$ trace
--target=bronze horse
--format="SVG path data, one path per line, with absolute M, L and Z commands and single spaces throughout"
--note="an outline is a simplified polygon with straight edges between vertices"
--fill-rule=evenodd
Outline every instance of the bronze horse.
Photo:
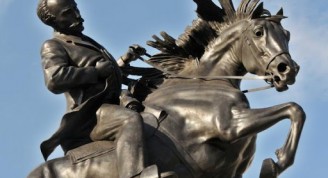
M 138 93 L 138 87 L 133 91 L 142 100 L 146 108 L 142 115 L 144 117 L 147 147 L 149 154 L 149 163 L 157 165 L 161 171 L 174 171 L 178 177 L 205 177 L 240 178 L 251 163 L 255 152 L 256 135 L 260 132 L 269 128 L 283 119 L 290 119 L 291 123 L 289 134 L 284 145 L 276 151 L 277 161 L 266 160 L 260 178 L 275 178 L 286 169 L 293 164 L 297 148 L 305 119 L 305 114 L 298 104 L 291 102 L 265 108 L 251 109 L 245 95 L 240 89 L 241 77 L 249 72 L 263 77 L 279 91 L 288 90 L 287 86 L 294 83 L 299 67 L 291 58 L 288 47 L 290 33 L 282 27 L 280 21 L 284 18 L 282 9 L 275 15 L 271 15 L 269 11 L 263 8 L 263 3 L 259 4 L 259 0 L 242 0 L 239 6 L 235 11 L 231 0 L 220 0 L 221 8 L 217 6 L 210 0 L 193 0 L 198 4 L 197 11 L 199 17 L 193 23 L 177 40 L 162 32 L 163 40 L 155 36 L 155 41 L 148 44 L 162 51 L 148 60 L 156 69 L 153 76 L 146 75 L 139 80 L 139 89 L 142 82 L 147 84 L 149 93 Z M 73 164 L 68 156 L 48 161 L 41 165 L 30 174 L 30 178 L 49 177 L 117 177 L 115 154 L 109 151 Z

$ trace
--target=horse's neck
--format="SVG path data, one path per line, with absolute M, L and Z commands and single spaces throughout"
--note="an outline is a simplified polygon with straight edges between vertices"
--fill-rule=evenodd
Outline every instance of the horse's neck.
M 210 42 L 201 58 L 200 59 L 186 61 L 184 69 L 177 75 L 197 78 L 201 77 L 206 80 L 186 80 L 182 82 L 176 80 L 182 80 L 180 79 L 167 80 L 163 86 L 168 87 L 178 85 L 190 84 L 201 85 L 205 84 L 224 85 L 239 89 L 241 80 L 233 79 L 228 79 L 212 80 L 211 78 L 215 77 L 232 76 L 242 76 L 247 73 L 241 61 L 241 51 L 243 43 L 243 34 L 246 28 L 249 24 L 248 20 L 242 20 L 225 28 L 217 38 Z M 206 79 L 208 76 L 209 80 Z
M 248 23 L 247 21 L 241 21 L 232 25 L 226 29 L 221 33 L 217 39 L 210 43 L 200 60 L 198 70 L 195 70 L 198 75 L 209 76 L 244 76 L 247 72 L 243 65 L 241 61 L 241 51 L 243 43 L 243 34 Z M 240 85 L 240 80 L 231 80 L 225 79 L 238 89 Z
M 211 77 L 222 76 L 242 76 L 246 74 L 246 71 L 243 66 L 239 59 L 238 48 L 239 50 L 240 42 L 237 42 L 240 37 L 237 36 L 224 41 L 219 39 L 213 44 L 212 48 L 206 51 L 200 60 L 199 63 L 194 61 L 190 62 L 185 69 L 181 74 L 185 76 L 193 76 L 195 77 L 200 76 L 204 77 L 205 76 Z M 207 83 L 214 83 L 212 82 L 218 83 L 222 82 L 226 84 L 230 83 L 233 87 L 239 89 L 241 80 L 233 79 L 223 79 L 219 81 L 214 81 L 208 80 Z M 229 48 L 225 47 L 229 46 Z

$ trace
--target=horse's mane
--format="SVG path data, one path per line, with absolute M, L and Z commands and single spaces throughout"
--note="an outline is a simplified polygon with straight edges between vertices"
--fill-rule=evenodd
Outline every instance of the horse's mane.
M 197 5 L 197 11 L 198 17 L 193 21 L 192 25 L 187 27 L 184 33 L 176 39 L 169 35 L 165 32 L 161 32 L 162 40 L 157 36 L 153 36 L 154 41 L 148 41 L 148 45 L 157 49 L 161 52 L 153 56 L 149 59 L 151 63 L 164 71 L 175 73 L 179 73 L 184 67 L 187 61 L 194 60 L 199 60 L 204 53 L 206 49 L 210 47 L 211 42 L 218 37 L 219 37 L 221 32 L 230 25 L 240 20 L 259 18 L 264 14 L 270 14 L 270 12 L 263 8 L 263 2 L 259 4 L 259 0 L 242 0 L 237 10 L 236 11 L 231 0 L 219 0 L 222 7 L 217 6 L 212 0 L 193 0 Z

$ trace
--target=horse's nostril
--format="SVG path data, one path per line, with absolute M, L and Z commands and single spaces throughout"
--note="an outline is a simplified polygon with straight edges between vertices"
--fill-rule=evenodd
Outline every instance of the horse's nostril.
M 283 63 L 280 63 L 277 68 L 278 70 L 278 72 L 282 73 L 287 71 L 288 69 L 288 68 L 287 64 Z

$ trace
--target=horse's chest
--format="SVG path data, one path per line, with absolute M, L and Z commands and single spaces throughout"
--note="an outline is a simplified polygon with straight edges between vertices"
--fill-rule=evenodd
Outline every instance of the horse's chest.
M 239 91 L 235 89 L 215 86 L 199 85 L 191 85 L 170 87 L 157 90 L 148 97 L 146 101 L 146 105 L 153 105 L 158 106 L 167 112 L 169 116 L 161 125 L 162 129 L 178 142 L 176 144 L 181 145 L 202 170 L 221 170 L 226 168 L 230 170 L 234 169 L 239 166 L 244 158 L 244 152 L 249 147 L 251 139 L 247 138 L 241 139 L 233 143 L 225 143 L 218 139 L 220 134 L 219 130 L 222 125 L 232 118 L 232 108 L 238 105 L 245 105 L 242 107 L 248 107 L 248 103 L 246 97 Z
M 252 138 L 245 138 L 243 139 L 231 144 L 225 143 L 227 144 L 221 143 L 215 143 L 215 139 L 213 142 L 209 142 L 199 145 L 195 145 L 196 148 L 190 149 L 190 154 L 194 160 L 197 160 L 199 167 L 203 170 L 210 170 L 216 172 L 215 170 L 220 170 L 223 174 L 221 175 L 227 175 L 231 174 L 233 175 L 238 167 L 244 163 L 249 161 L 253 153 L 252 147 L 253 148 L 255 143 Z M 229 170 L 229 172 L 225 172 L 222 170 Z

